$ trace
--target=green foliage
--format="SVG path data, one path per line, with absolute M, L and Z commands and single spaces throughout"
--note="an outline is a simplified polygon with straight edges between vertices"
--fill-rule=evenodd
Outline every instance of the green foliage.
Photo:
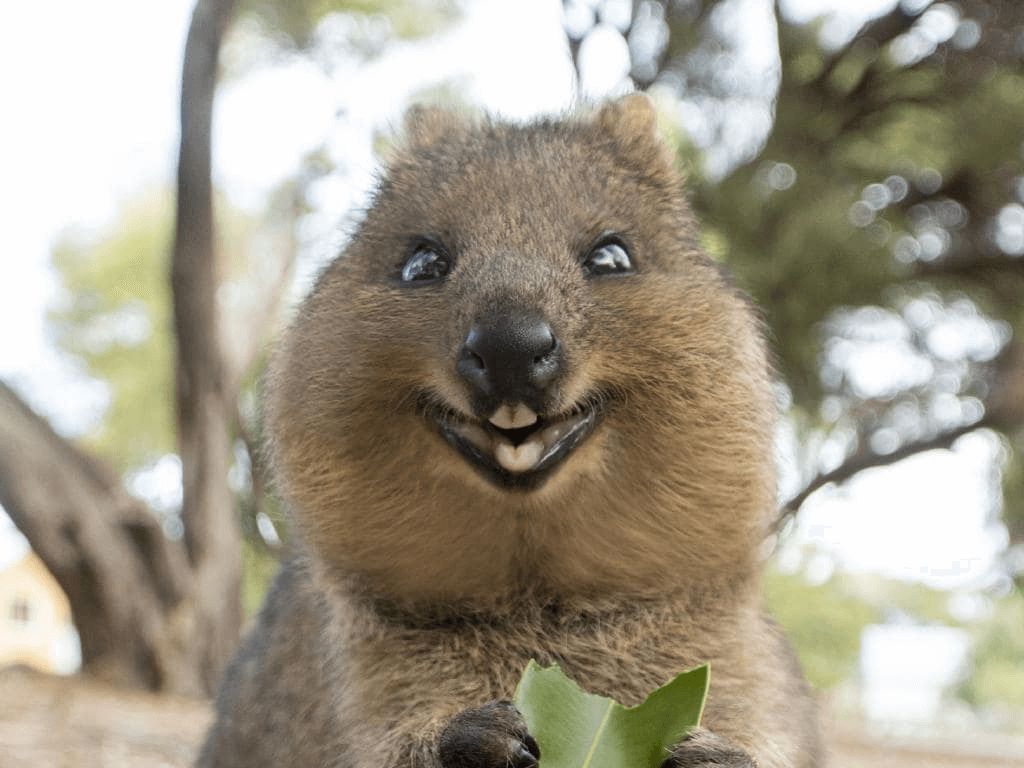
M 585 692 L 555 665 L 543 669 L 532 660 L 524 672 L 513 699 L 539 746 L 545 768 L 659 768 L 665 759 L 666 751 L 676 745 L 689 730 L 699 724 L 708 689 L 709 671 L 707 665 L 682 674 L 650 694 L 642 704 L 628 708 L 608 698 Z
M 950 613 L 949 606 L 951 596 L 948 591 L 930 588 L 920 583 L 894 580 L 875 575 L 859 577 L 853 586 L 852 592 L 856 595 L 891 614 L 896 613 L 903 615 L 919 623 L 952 626 L 959 625 L 959 621 Z
M 974 705 L 1000 709 L 1011 708 L 1024 713 L 1024 623 L 1024 595 L 1017 589 L 1009 595 L 995 603 L 993 616 L 975 631 L 974 660 L 971 672 L 959 691 L 961 696 Z
M 819 690 L 828 690 L 854 677 L 859 659 L 861 633 L 867 625 L 882 622 L 895 615 L 918 624 L 962 627 L 971 633 L 974 639 L 970 662 L 956 695 L 973 706 L 1019 714 L 1024 708 L 1024 595 L 1018 590 L 993 602 L 991 615 L 967 622 L 959 620 L 949 611 L 950 593 L 916 583 L 888 579 L 875 575 L 835 575 L 824 583 L 812 585 L 800 574 L 783 573 L 773 568 L 766 573 L 765 590 L 768 607 L 784 629 L 795 649 L 809 681 Z
M 1024 429 L 1009 437 L 1007 441 L 1009 448 L 1002 475 L 1004 504 L 1003 516 L 1011 541 L 1020 542 L 1024 541 Z M 1018 575 L 1018 588 L 1024 588 L 1024 572 Z
M 48 314 L 48 323 L 59 349 L 75 358 L 88 375 L 109 387 L 109 404 L 95 430 L 84 441 L 122 471 L 139 468 L 175 450 L 174 397 L 174 338 L 169 273 L 173 203 L 165 192 L 150 192 L 125 206 L 109 229 L 93 234 L 68 233 L 54 246 L 52 263 L 60 279 L 62 294 Z M 250 270 L 250 244 L 260 229 L 256 221 L 219 201 L 217 208 L 221 270 L 227 281 Z
M 824 321 L 839 309 L 867 305 L 891 306 L 912 295 L 933 291 L 953 295 L 965 292 L 976 302 L 1022 331 L 1018 297 L 1024 288 L 1022 280 L 975 280 L 919 279 L 920 264 L 894 258 L 894 247 L 903 235 L 917 236 L 923 210 L 913 204 L 956 199 L 968 213 L 966 222 L 944 225 L 952 241 L 945 256 L 965 255 L 957 251 L 990 253 L 988 219 L 1012 198 L 1012 178 L 1024 172 L 1020 138 L 1024 133 L 1024 71 L 1018 61 L 989 59 L 984 51 L 945 51 L 909 66 L 898 65 L 875 44 L 853 45 L 831 54 L 822 50 L 816 24 L 800 25 L 782 20 L 778 29 L 783 71 L 771 132 L 755 158 L 734 168 L 724 179 L 709 179 L 693 174 L 695 208 L 739 280 L 766 311 L 779 366 L 800 407 L 815 413 L 825 392 L 819 375 Z M 857 219 L 851 213 L 867 186 L 890 178 L 903 179 L 909 194 Z M 923 170 L 940 174 L 941 189 L 928 192 L 916 187 Z
M 765 596 L 769 610 L 784 629 L 796 651 L 808 680 L 816 689 L 827 690 L 847 680 L 855 673 L 859 659 L 861 632 L 867 626 L 882 620 L 881 611 L 863 598 L 852 595 L 836 576 L 823 584 L 811 585 L 800 574 L 787 574 L 770 568 L 765 578 Z
M 317 25 L 331 14 L 342 14 L 356 18 L 381 20 L 386 24 L 389 35 L 402 39 L 416 38 L 436 33 L 454 17 L 458 6 L 451 0 L 432 2 L 425 0 L 297 0 L 286 2 L 279 0 L 242 0 L 239 9 L 240 17 L 254 22 L 266 38 L 273 40 L 282 47 L 298 51 L 309 49 L 313 44 Z
M 171 213 L 169 196 L 154 192 L 127 206 L 111 229 L 97 236 L 66 235 L 53 250 L 53 264 L 60 277 L 63 293 L 47 318 L 58 347 L 79 360 L 88 375 L 105 383 L 110 389 L 109 407 L 87 442 L 123 470 L 143 465 L 174 449 L 173 392 L 173 340 L 167 257 L 170 245 Z

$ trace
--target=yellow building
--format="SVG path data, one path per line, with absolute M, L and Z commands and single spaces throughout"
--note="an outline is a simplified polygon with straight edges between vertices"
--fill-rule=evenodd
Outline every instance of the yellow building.
M 79 663 L 79 652 L 77 636 L 72 624 L 68 600 L 56 581 L 36 555 L 30 550 L 25 556 L 0 570 L 0 667 L 16 664 L 27 665 L 46 672 L 67 674 L 76 670 Z

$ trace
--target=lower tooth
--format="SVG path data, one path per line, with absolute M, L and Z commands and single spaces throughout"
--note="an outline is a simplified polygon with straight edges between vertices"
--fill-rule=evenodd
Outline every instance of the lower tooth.
M 544 449 L 544 443 L 537 439 L 531 439 L 517 446 L 513 446 L 506 442 L 498 442 L 495 451 L 495 457 L 498 463 L 505 469 L 511 472 L 524 472 L 533 468 L 539 461 Z

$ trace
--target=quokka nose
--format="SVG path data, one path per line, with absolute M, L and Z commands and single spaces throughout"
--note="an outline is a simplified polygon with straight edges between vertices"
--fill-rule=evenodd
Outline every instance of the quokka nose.
M 456 367 L 459 374 L 481 394 L 496 401 L 509 402 L 535 402 L 543 391 L 555 380 L 561 371 L 563 362 L 559 343 L 548 323 L 536 314 L 519 312 L 498 315 L 475 322 L 469 331 L 460 352 Z

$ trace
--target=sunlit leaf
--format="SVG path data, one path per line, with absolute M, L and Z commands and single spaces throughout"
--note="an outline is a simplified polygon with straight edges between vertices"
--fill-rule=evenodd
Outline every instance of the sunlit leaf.
M 514 702 L 523 715 L 531 733 L 541 747 L 541 768 L 659 768 L 671 749 L 700 721 L 709 682 L 709 669 L 706 665 L 681 674 L 665 685 L 651 693 L 644 702 L 634 707 L 625 707 L 611 699 L 584 691 L 556 665 L 544 668 L 531 660 L 516 690 Z

